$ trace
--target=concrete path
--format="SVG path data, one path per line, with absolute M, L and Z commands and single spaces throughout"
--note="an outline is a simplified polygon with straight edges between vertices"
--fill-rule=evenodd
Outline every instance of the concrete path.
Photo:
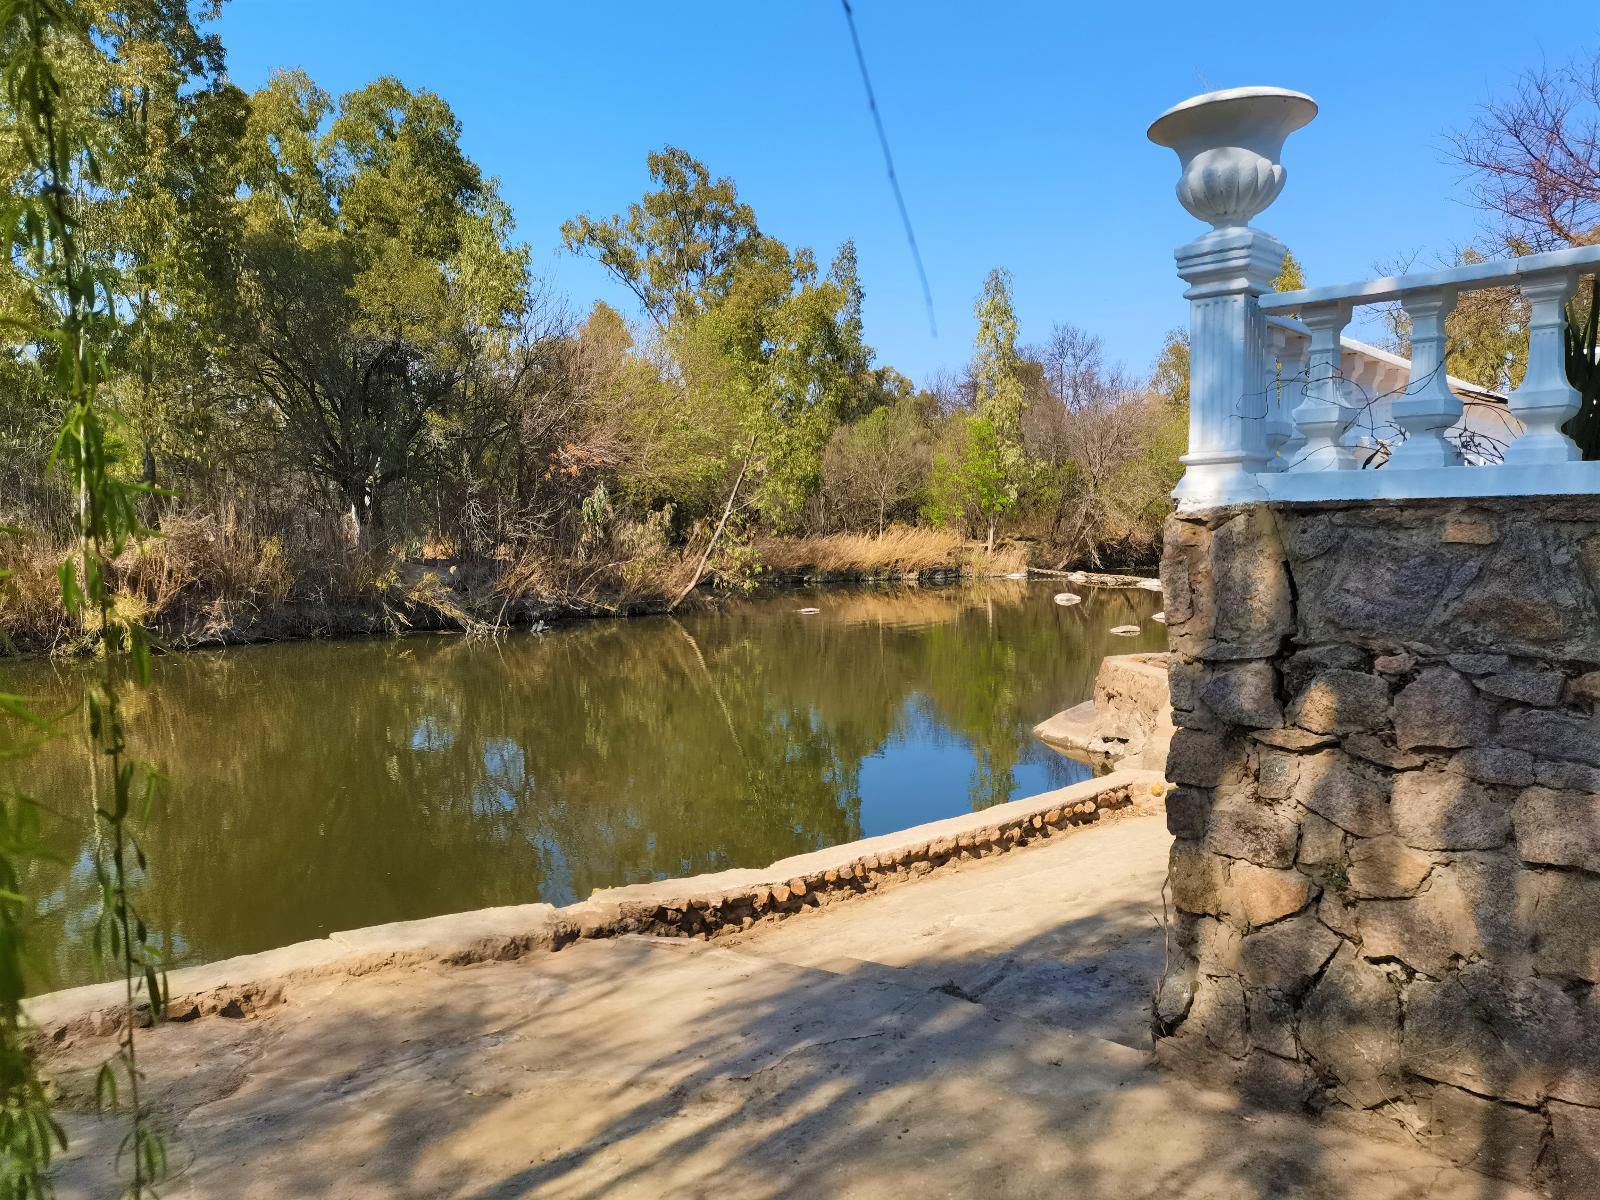
M 871 899 L 759 927 L 726 944 L 742 952 L 839 972 L 892 969 L 881 977 L 924 988 L 936 987 L 1004 1014 L 1024 1017 L 1141 1049 L 1150 1049 L 1150 1000 L 1163 963 L 1160 893 L 1171 843 L 1163 818 L 1146 814 L 1123 817 L 1002 859 L 970 864 Z
M 1417 1148 L 1323 1122 L 1256 1112 L 1148 1068 L 1141 1012 L 1160 961 L 1156 920 L 1167 838 L 1159 815 L 1130 817 L 716 943 L 631 937 L 583 942 L 560 952 L 454 968 L 436 963 L 293 984 L 283 1004 L 241 1021 L 215 1017 L 154 1029 L 141 1046 L 181 1175 L 162 1192 L 169 1197 L 471 1198 L 765 1198 L 822 1196 L 885 1200 L 927 1197 L 1389 1200 L 1430 1197 L 1525 1200 L 1527 1193 L 1446 1166 Z M 75 1152 L 59 1174 L 62 1200 L 114 1195 L 105 1174 L 117 1131 L 89 1117 L 74 1119 Z M 55 1064 L 78 1089 L 103 1043 L 92 1039 L 66 1049 Z

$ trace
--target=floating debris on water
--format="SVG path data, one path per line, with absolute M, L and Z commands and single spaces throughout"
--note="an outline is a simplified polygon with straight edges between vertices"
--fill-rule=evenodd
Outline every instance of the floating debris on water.
M 1065 607 L 1075 605 L 1082 602 L 1082 597 L 1076 594 L 1069 592 L 1057 593 L 1053 598 L 1055 604 Z
M 799 615 L 815 615 L 820 613 L 820 608 L 814 607 L 804 607 L 796 610 Z
M 1110 633 L 1117 636 L 1136 636 L 1140 631 L 1139 625 L 1121 625 L 1111 628 Z

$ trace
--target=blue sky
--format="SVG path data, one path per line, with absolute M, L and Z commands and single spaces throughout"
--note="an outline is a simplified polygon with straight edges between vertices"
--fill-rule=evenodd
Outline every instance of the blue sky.
M 1282 238 L 1303 261 L 1312 284 L 1366 277 L 1376 262 L 1419 251 L 1427 259 L 1475 236 L 1483 218 L 1460 200 L 1459 172 L 1443 159 L 1444 135 L 1524 68 L 1600 38 L 1600 12 L 1591 0 L 1545 0 L 1531 10 L 1508 4 L 1102 4 L 854 0 L 857 21 L 932 287 L 939 336 L 934 339 L 888 185 L 838 0 L 546 4 L 505 0 L 229 0 L 220 23 L 234 81 L 253 89 L 277 67 L 302 67 L 335 95 L 387 73 L 442 94 L 463 121 L 465 147 L 501 185 L 539 270 L 581 313 L 597 298 L 625 299 L 597 266 L 560 250 L 559 223 L 579 211 L 609 215 L 643 193 L 647 152 L 673 142 L 733 179 L 767 231 L 828 261 L 840 240 L 855 237 L 866 294 L 866 330 L 880 357 L 917 380 L 967 360 L 974 328 L 972 302 L 991 266 L 1013 270 L 1023 341 L 1040 340 L 1057 320 L 1101 333 L 1113 358 L 1146 372 L 1166 329 L 1187 320 L 1170 250 L 1202 230 L 1175 200 L 1176 157 L 1144 140 L 1145 126 L 1166 107 L 1200 91 L 1251 84 L 1287 86 L 1312 94 L 1322 112 L 1287 145 L 1288 188 L 1258 224 Z

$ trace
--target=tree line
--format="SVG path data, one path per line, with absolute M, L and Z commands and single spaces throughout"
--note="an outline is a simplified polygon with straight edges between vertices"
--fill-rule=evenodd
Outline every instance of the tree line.
M 1149 557 L 1176 466 L 1185 397 L 1174 378 L 1165 392 L 1108 364 L 1095 336 L 1060 324 L 1042 346 L 1020 346 L 1009 274 L 997 269 L 981 285 L 971 363 L 920 387 L 878 359 L 863 337 L 863 295 L 853 243 L 840 245 L 828 263 L 766 231 L 732 182 L 677 146 L 647 156 L 645 193 L 616 216 L 576 215 L 559 230 L 567 250 L 597 260 L 632 296 L 632 312 L 601 303 L 577 319 L 538 277 L 495 180 L 462 149 L 460 122 L 444 98 L 386 76 L 336 99 L 302 71 L 280 71 L 253 93 L 232 84 L 206 9 L 165 0 L 83 4 L 93 36 L 55 44 L 62 118 L 84 137 L 73 185 L 85 252 L 114 298 L 102 400 L 115 410 L 118 470 L 150 489 L 144 519 L 175 539 L 204 525 L 162 586 L 194 590 L 183 571 L 249 576 L 258 600 L 305 587 L 309 560 L 361 551 L 380 564 L 428 559 L 494 565 L 495 576 L 558 589 L 588 571 L 611 587 L 680 577 L 699 558 L 717 579 L 749 576 L 761 538 L 880 532 L 897 523 L 929 525 L 985 544 L 1016 535 L 1052 564 Z M 71 502 L 44 469 L 62 413 L 50 381 L 61 300 L 25 247 L 12 247 L 3 304 L 28 320 L 8 325 L 0 361 L 0 505 L 7 523 L 62 539 Z M 13 121 L 2 162 L 12 196 L 31 186 Z M 232 557 L 210 560 L 193 544 L 210 539 Z M 130 584 L 154 570 L 148 563 L 126 568 Z

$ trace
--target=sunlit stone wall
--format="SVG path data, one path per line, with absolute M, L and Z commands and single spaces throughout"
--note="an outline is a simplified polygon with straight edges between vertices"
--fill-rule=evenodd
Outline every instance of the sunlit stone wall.
M 1163 565 L 1176 734 L 1170 754 L 1170 961 L 1155 1006 L 1160 1060 L 1211 1082 L 1226 1080 L 1265 1103 L 1369 1110 L 1403 1123 L 1458 1163 L 1569 1195 L 1593 1195 L 1600 1179 L 1600 826 L 1600 497 L 1254 505 L 1175 516 L 1168 524 Z

